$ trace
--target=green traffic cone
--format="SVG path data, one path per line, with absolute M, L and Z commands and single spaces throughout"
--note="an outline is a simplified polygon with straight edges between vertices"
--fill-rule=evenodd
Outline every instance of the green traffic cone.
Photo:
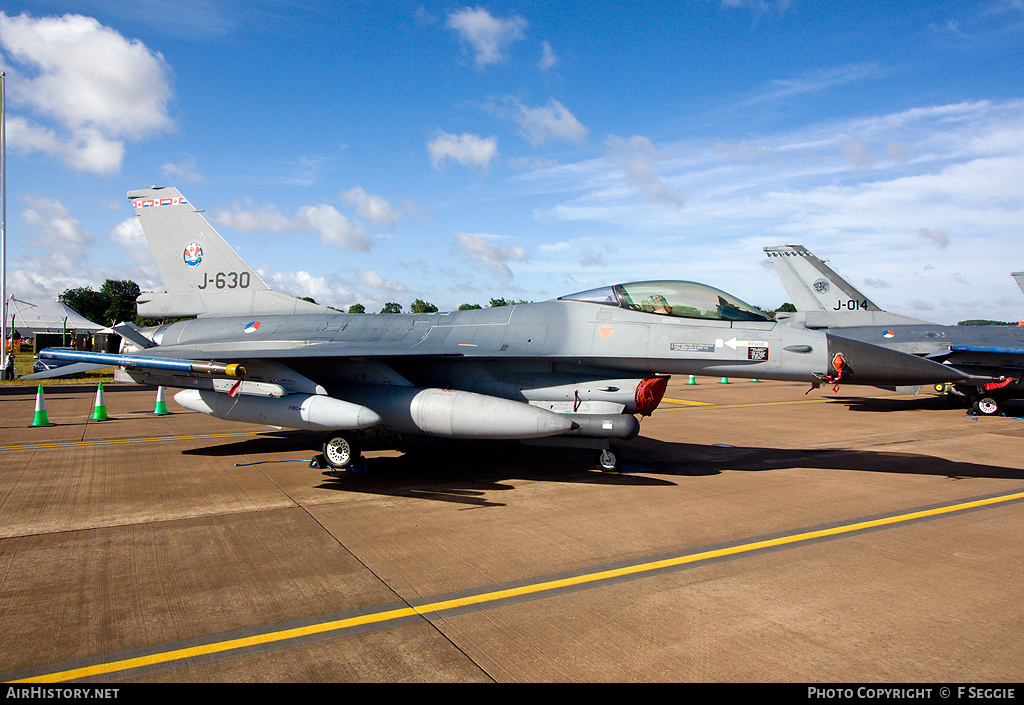
M 35 408 L 34 421 L 33 419 L 32 427 L 41 426 L 49 426 L 56 425 L 49 422 L 44 400 L 43 387 L 40 383 L 38 387 Z
M 726 377 L 722 377 L 720 381 L 721 384 L 728 384 L 730 383 L 728 378 Z
M 158 389 L 155 409 L 153 413 L 156 415 L 166 415 L 170 413 L 167 408 L 165 397 L 164 387 L 160 386 Z
M 94 408 L 94 412 L 91 420 L 98 421 L 108 420 L 104 399 L 102 382 L 99 382 Z
M 697 383 L 694 375 L 689 375 L 689 378 L 687 384 L 690 385 L 696 385 Z

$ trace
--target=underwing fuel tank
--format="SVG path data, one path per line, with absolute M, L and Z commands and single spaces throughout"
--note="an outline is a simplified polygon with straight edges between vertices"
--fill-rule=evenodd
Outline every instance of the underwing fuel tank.
M 345 388 L 341 395 L 376 411 L 382 418 L 382 430 L 394 433 L 424 434 L 437 437 L 473 439 L 528 439 L 559 435 L 573 429 L 575 425 L 569 414 L 559 414 L 520 402 L 466 391 L 378 385 L 355 385 Z
M 175 394 L 174 400 L 183 407 L 223 419 L 303 430 L 325 431 L 366 429 L 381 423 L 381 416 L 366 407 L 323 395 L 307 395 L 295 394 L 277 398 L 245 395 L 231 396 L 225 393 L 206 390 L 188 389 Z
M 594 438 L 614 438 L 624 440 L 629 440 L 636 437 L 640 430 L 640 422 L 636 417 L 628 414 L 590 414 L 573 413 L 565 415 L 574 422 L 574 429 L 562 435 L 569 436 L 578 436 Z

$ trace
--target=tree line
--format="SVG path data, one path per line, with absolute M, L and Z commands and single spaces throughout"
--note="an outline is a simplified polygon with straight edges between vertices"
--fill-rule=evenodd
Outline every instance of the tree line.
M 139 285 L 131 280 L 111 280 L 107 279 L 97 292 L 89 286 L 66 289 L 57 297 L 60 302 L 92 322 L 102 325 L 109 326 L 123 322 L 131 322 L 141 326 L 149 324 L 137 315 L 136 300 L 141 292 Z M 422 299 L 416 299 L 410 306 L 410 313 L 433 313 L 439 310 L 437 306 Z M 526 303 L 531 303 L 524 300 L 509 300 L 502 298 L 491 298 L 488 307 L 495 307 Z M 402 313 L 402 304 L 395 302 L 386 302 L 379 312 L 383 314 Z M 366 308 L 359 302 L 348 307 L 347 313 L 366 313 Z M 462 304 L 458 310 L 482 309 L 480 304 Z M 302 297 L 303 300 L 316 303 L 311 297 Z
M 416 299 L 410 306 L 410 313 L 434 313 L 439 311 L 437 306 L 421 299 Z M 532 302 L 524 300 L 507 300 L 503 298 L 491 298 L 488 306 L 489 308 L 521 304 Z M 395 302 L 387 302 L 379 313 L 385 314 L 402 313 L 402 305 Z M 479 309 L 483 308 L 480 304 L 460 304 L 457 310 L 461 311 Z M 348 313 L 365 313 L 365 307 L 359 303 L 349 306 Z
M 109 326 L 122 322 L 132 322 L 138 325 L 147 325 L 137 314 L 136 301 L 141 292 L 140 287 L 132 280 L 111 280 L 107 279 L 98 291 L 94 291 L 90 286 L 67 289 L 58 296 L 58 301 L 87 319 L 100 325 Z

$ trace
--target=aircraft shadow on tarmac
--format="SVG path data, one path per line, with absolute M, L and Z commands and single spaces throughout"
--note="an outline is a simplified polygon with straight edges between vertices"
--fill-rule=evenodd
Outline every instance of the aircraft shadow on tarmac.
M 958 479 L 975 478 L 1024 479 L 1024 469 L 969 462 L 954 461 L 922 453 L 836 449 L 790 449 L 744 446 L 708 445 L 666 441 L 641 436 L 622 446 L 622 467 L 614 473 L 594 470 L 592 452 L 558 448 L 533 447 L 507 441 L 438 441 L 399 454 L 371 457 L 347 471 L 333 474 L 309 466 L 317 436 L 308 433 L 282 431 L 236 442 L 189 450 L 183 453 L 216 457 L 241 456 L 252 458 L 252 465 L 287 461 L 276 459 L 259 460 L 261 456 L 291 453 L 293 462 L 302 463 L 316 487 L 326 490 L 424 498 L 480 507 L 503 504 L 486 498 L 494 492 L 514 490 L 513 480 L 615 485 L 678 486 L 679 478 L 711 476 L 729 471 L 758 472 L 795 468 L 926 475 Z
M 508 480 L 535 480 L 551 482 L 628 485 L 673 485 L 671 481 L 647 475 L 648 469 L 627 465 L 622 472 L 601 472 L 594 469 L 593 452 L 559 448 L 526 446 L 514 441 L 496 441 L 440 440 L 405 449 L 400 455 L 380 455 L 367 458 L 346 471 L 336 473 L 308 467 L 321 436 L 302 432 L 280 431 L 241 441 L 188 450 L 182 454 L 221 457 L 246 456 L 256 465 L 283 461 L 275 460 L 259 460 L 261 456 L 291 453 L 296 462 L 303 462 L 311 480 L 321 489 L 393 496 L 415 497 L 475 506 L 502 506 L 485 498 L 488 493 L 516 489 Z M 366 448 L 367 451 L 389 449 L 385 448 Z
M 660 457 L 676 455 L 686 464 L 669 471 L 680 475 L 715 475 L 725 471 L 760 472 L 791 468 L 800 468 L 935 476 L 953 479 L 980 478 L 1009 479 L 1024 479 L 1024 469 L 987 464 L 947 460 L 941 457 L 920 453 L 842 449 L 786 449 L 738 446 L 707 446 L 670 443 L 649 439 L 637 439 L 648 451 Z
M 851 411 L 879 413 L 880 412 L 917 411 L 947 411 L 951 409 L 961 409 L 966 413 L 970 413 L 964 401 L 960 398 L 947 395 L 926 394 L 918 396 L 875 397 L 870 398 L 851 396 L 838 396 L 832 397 L 825 403 L 845 405 Z M 1016 400 L 1005 400 L 1003 407 L 1005 415 L 1014 416 L 1024 414 L 1024 407 Z

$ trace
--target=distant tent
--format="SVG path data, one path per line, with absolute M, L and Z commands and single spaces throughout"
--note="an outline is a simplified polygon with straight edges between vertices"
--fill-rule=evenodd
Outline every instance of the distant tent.
M 6 322 L 25 338 L 34 337 L 39 333 L 61 333 L 65 331 L 83 333 L 95 333 L 105 330 L 103 326 L 93 323 L 59 301 L 49 300 L 33 303 L 17 299 L 11 295 L 8 300 L 8 317 L 14 319 Z

